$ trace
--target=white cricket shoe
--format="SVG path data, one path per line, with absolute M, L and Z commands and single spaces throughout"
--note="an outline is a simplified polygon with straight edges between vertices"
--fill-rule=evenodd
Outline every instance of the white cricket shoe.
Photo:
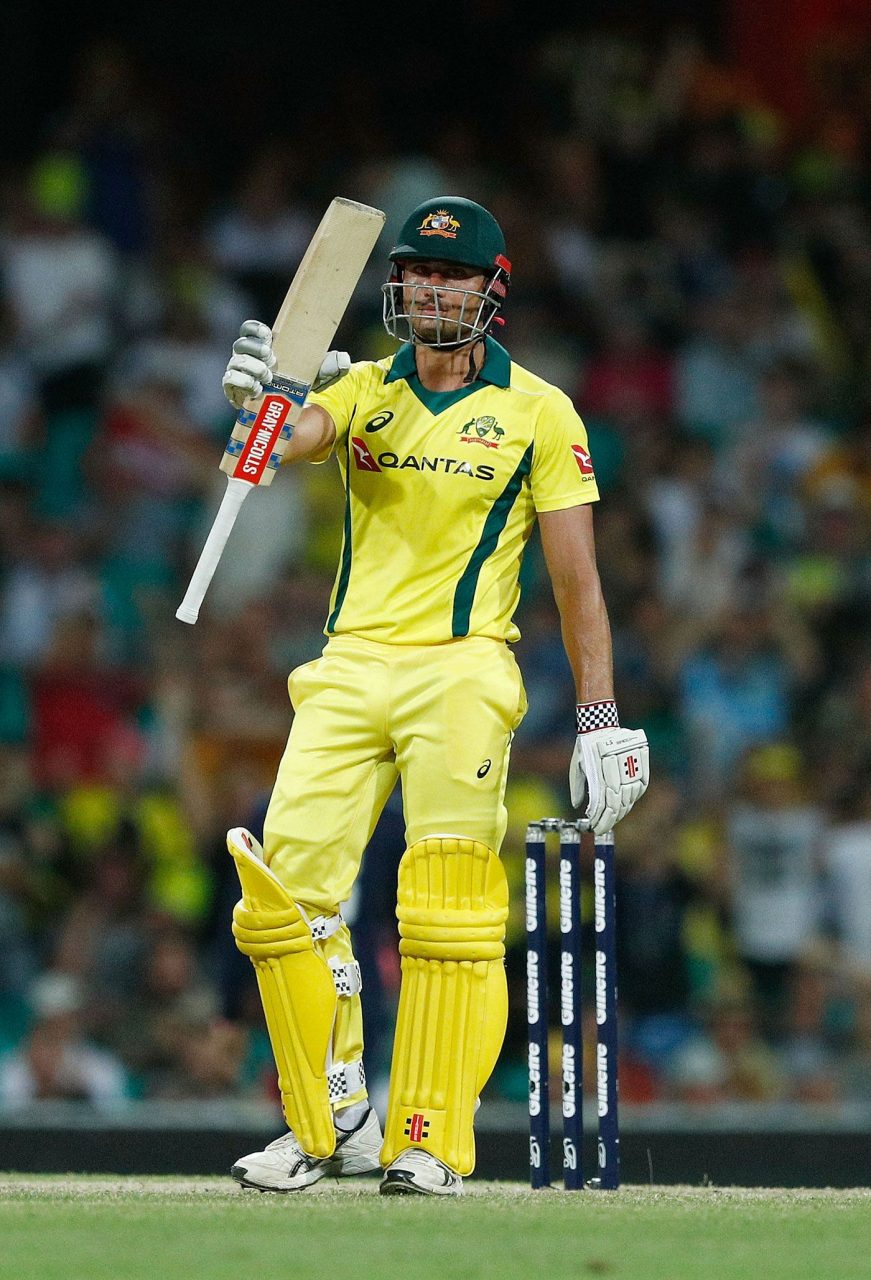
M 262 1151 L 252 1153 L 239 1159 L 232 1167 L 231 1174 L 243 1186 L 263 1191 L 286 1192 L 303 1189 L 325 1177 L 342 1177 L 372 1172 L 380 1169 L 380 1149 L 383 1141 L 381 1129 L 376 1112 L 370 1108 L 357 1127 L 347 1132 L 337 1129 L 336 1148 L 331 1156 L 324 1158 L 312 1157 L 303 1152 L 291 1130 L 272 1142 Z
M 418 1148 L 410 1148 L 403 1152 L 388 1166 L 380 1186 L 380 1195 L 397 1195 L 410 1194 L 459 1196 L 463 1194 L 463 1178 L 430 1153 Z

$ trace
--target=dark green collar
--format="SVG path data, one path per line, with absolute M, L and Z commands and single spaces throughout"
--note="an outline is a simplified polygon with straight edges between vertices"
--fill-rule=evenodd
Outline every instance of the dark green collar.
M 485 348 L 485 361 L 476 378 L 476 382 L 484 382 L 502 388 L 508 388 L 510 384 L 510 370 L 511 360 L 508 352 L 490 336 L 484 338 Z M 414 347 L 413 343 L 404 343 L 395 355 L 391 366 L 384 378 L 384 383 L 390 383 L 403 378 L 409 379 L 417 377 Z M 451 395 L 454 393 L 428 393 L 436 395 Z M 474 387 L 474 383 L 469 386 Z

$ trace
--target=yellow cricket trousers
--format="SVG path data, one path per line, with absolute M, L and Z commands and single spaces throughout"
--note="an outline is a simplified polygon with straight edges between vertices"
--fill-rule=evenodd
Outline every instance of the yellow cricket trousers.
M 498 852 L 507 826 L 504 800 L 510 741 L 527 708 L 520 671 L 506 643 L 476 636 L 434 646 L 394 646 L 345 635 L 330 639 L 321 657 L 294 670 L 287 683 L 295 715 L 265 820 L 264 843 L 266 861 L 296 899 L 317 914 L 333 912 L 349 897 L 365 848 L 397 777 L 401 777 L 408 843 L 441 833 L 472 837 Z

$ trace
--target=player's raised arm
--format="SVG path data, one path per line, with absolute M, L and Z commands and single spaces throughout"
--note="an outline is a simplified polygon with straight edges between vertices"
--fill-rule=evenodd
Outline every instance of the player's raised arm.
M 538 514 L 544 555 L 560 614 L 563 640 L 576 685 L 576 742 L 569 770 L 571 801 L 579 809 L 587 796 L 585 818 L 597 836 L 611 830 L 646 790 L 649 778 L 648 742 L 642 730 L 621 729 L 614 697 L 610 627 L 596 563 L 591 509 L 587 504 Z
M 256 486 L 268 486 L 281 463 L 324 359 L 386 217 L 381 211 L 338 196 L 329 205 L 296 272 L 271 330 L 260 322 L 245 322 L 225 380 L 225 390 L 236 407 L 246 383 L 253 396 L 244 399 L 219 467 L 228 475 L 227 489 L 176 617 L 193 625 L 243 501 Z M 329 439 L 329 428 L 322 416 L 308 419 L 314 425 L 315 439 L 298 442 L 296 453 L 301 457 L 310 443 L 313 453 Z

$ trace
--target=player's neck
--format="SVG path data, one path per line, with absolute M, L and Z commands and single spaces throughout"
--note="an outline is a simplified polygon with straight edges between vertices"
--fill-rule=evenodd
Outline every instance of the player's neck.
M 443 392 L 457 390 L 468 384 L 471 352 L 477 371 L 483 366 L 486 355 L 486 347 L 480 341 L 473 345 L 469 344 L 455 350 L 445 350 L 419 345 L 415 346 L 415 357 L 418 376 L 425 389 L 434 392 Z

